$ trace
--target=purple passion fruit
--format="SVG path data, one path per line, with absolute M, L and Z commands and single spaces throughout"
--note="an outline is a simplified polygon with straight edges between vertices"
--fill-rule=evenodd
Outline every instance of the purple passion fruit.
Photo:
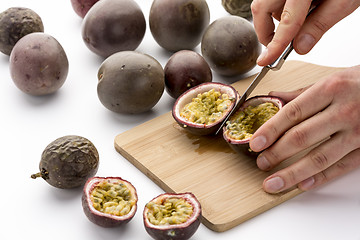
M 24 36 L 31 33 L 36 32 L 44 32 L 44 28 L 43 23 L 39 15 L 32 10 L 27 8 L 19 7 L 13 7 L 6 10 L 0 14 L 0 51 L 9 56 L 15 44 Z
M 146 230 L 150 236 L 157 240 L 166 240 L 170 239 L 175 240 L 185 240 L 190 238 L 196 231 L 200 225 L 201 211 L 201 206 L 199 202 L 192 193 L 166 193 L 160 195 L 147 203 L 144 209 L 143 214 L 144 225 Z
M 252 151 L 249 146 L 250 139 L 257 129 L 273 116 L 284 106 L 285 102 L 280 98 L 273 96 L 254 96 L 256 97 L 249 98 L 229 119 L 226 124 L 223 128 L 223 136 L 230 146 L 233 149 L 237 152 L 255 156 L 259 154 Z
M 154 0 L 151 7 L 149 15 L 149 24 L 152 35 L 158 44 L 166 50 L 174 52 L 185 49 L 193 49 L 200 43 L 202 35 L 210 20 L 210 14 L 208 6 L 205 0 Z
M 201 49 L 202 55 L 214 71 L 221 75 L 228 76 L 234 76 L 246 73 L 256 66 L 256 61 L 261 51 L 261 46 L 259 42 L 253 26 L 249 21 L 244 18 L 236 16 L 226 16 L 216 20 L 208 26 L 203 36 L 201 44 Z
M 92 6 L 84 18 L 82 28 L 82 37 L 86 46 L 94 53 L 105 58 L 116 52 L 128 50 L 135 50 L 141 43 L 146 31 L 146 21 L 140 6 L 133 0 L 101 0 Z
M 207 135 L 215 133 L 226 116 L 232 109 L 238 99 L 238 95 L 236 90 L 232 86 L 220 83 L 215 83 L 212 82 L 208 83 L 204 83 L 190 89 L 181 95 L 176 101 L 172 110 L 172 116 L 181 127 L 193 134 L 198 135 Z
M 82 18 L 84 18 L 87 13 L 94 4 L 100 0 L 71 0 L 72 7 L 76 14 Z
M 91 141 L 83 137 L 74 135 L 68 135 L 57 139 L 50 143 L 45 149 L 42 154 L 39 167 L 40 171 L 39 173 L 31 175 L 32 178 L 42 177 L 46 182 L 55 187 L 65 189 L 74 188 L 83 186 L 87 179 L 95 175 L 98 169 L 99 163 L 99 155 L 97 150 Z
M 20 90 L 31 95 L 45 95 L 54 93 L 63 85 L 67 77 L 69 66 L 68 58 L 64 50 L 58 41 L 53 37 L 47 34 L 38 32 L 36 33 L 31 33 L 21 38 L 14 47 L 10 55 L 10 73 L 13 81 Z
M 82 205 L 85 214 L 91 222 L 103 227 L 115 227 L 129 222 L 134 216 L 136 212 L 138 199 L 135 187 L 129 182 L 119 177 L 95 177 L 88 179 L 84 187 L 82 198 Z
M 160 99 L 164 91 L 164 71 L 160 63 L 151 56 L 133 51 L 121 51 L 110 56 L 102 63 L 98 71 L 98 77 L 99 81 L 97 87 L 97 91 L 99 99 L 106 108 L 117 113 L 124 113 L 135 114 L 148 111 L 154 107 Z
M 170 96 L 176 99 L 183 93 L 187 90 L 202 83 L 212 81 L 212 74 L 211 70 L 209 66 L 203 57 L 199 54 L 193 51 L 187 50 L 181 50 L 172 55 L 165 66 L 164 70 L 165 74 L 165 86 L 166 90 Z
M 239 16 L 244 18 L 249 19 L 252 17 L 251 6 L 251 4 L 253 0 L 222 0 L 222 5 L 226 11 L 232 15 L 234 15 Z

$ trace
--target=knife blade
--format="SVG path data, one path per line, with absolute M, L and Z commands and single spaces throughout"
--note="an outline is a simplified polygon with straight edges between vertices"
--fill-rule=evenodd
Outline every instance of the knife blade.
M 271 64 L 263 67 L 248 87 L 234 107 L 230 112 L 225 118 L 216 132 L 215 135 L 217 135 L 221 130 L 233 113 L 235 113 L 246 100 L 258 84 L 266 75 L 269 70 L 273 70 L 275 71 L 280 70 L 280 69 L 287 58 L 293 49 L 292 41 L 289 45 L 281 55 L 278 59 Z

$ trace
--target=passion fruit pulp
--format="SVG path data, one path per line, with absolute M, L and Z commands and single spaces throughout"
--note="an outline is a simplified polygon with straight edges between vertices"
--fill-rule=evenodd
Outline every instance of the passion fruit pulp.
M 136 212 L 138 199 L 135 187 L 129 182 L 119 177 L 93 177 L 88 180 L 84 186 L 82 198 L 82 205 L 85 214 L 91 222 L 103 227 L 112 227 L 119 226 L 128 222 L 133 218 Z
M 166 240 L 170 239 L 175 240 L 182 240 L 189 239 L 196 231 L 200 225 L 201 211 L 201 206 L 194 194 L 187 192 L 185 193 L 167 193 L 159 195 L 146 204 L 143 213 L 144 226 L 149 235 L 155 239 L 160 240 Z
M 59 138 L 53 141 L 44 149 L 39 166 L 40 172 L 30 176 L 34 179 L 41 176 L 46 182 L 55 187 L 66 189 L 80 187 L 87 181 L 87 179 L 95 175 L 98 169 L 99 163 L 99 155 L 97 149 L 91 141 L 83 137 L 74 135 L 68 135 Z
M 194 87 L 188 90 L 178 97 L 172 109 L 172 116 L 181 127 L 193 134 L 198 135 L 209 135 L 215 133 L 226 116 L 233 108 L 238 99 L 238 95 L 236 90 L 232 86 L 220 83 L 211 82 L 207 82 Z
M 248 99 L 228 120 L 223 128 L 223 136 L 226 141 L 235 152 L 243 153 L 254 156 L 260 154 L 252 151 L 249 146 L 250 139 L 257 129 L 272 117 L 284 106 L 285 102 L 280 97 L 260 95 Z

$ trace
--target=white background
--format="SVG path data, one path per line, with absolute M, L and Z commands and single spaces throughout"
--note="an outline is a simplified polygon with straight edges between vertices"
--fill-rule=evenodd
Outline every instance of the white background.
M 152 111 L 138 115 L 122 115 L 111 112 L 101 105 L 96 92 L 98 68 L 103 60 L 88 50 L 82 40 L 80 31 L 83 20 L 74 13 L 69 0 L 0 0 L 0 12 L 15 6 L 29 7 L 41 15 L 45 28 L 45 32 L 55 37 L 66 51 L 70 65 L 68 77 L 64 85 L 57 93 L 50 96 L 40 97 L 29 96 L 17 89 L 9 75 L 9 57 L 0 53 L 0 63 L 1 145 L 1 193 L 0 201 L 2 222 L 0 232 L 0 239 L 130 239 L 150 239 L 143 226 L 142 211 L 145 203 L 163 191 L 130 163 L 115 151 L 113 142 L 116 135 L 164 113 L 170 111 L 173 101 L 166 92 Z M 201 225 L 192 239 L 287 239 L 348 239 L 360 240 L 360 168 L 315 190 L 304 193 L 224 233 L 216 233 Z M 100 165 L 97 176 L 119 176 L 130 181 L 137 189 L 139 198 L 137 215 L 124 227 L 105 229 L 91 223 L 84 214 L 81 205 L 81 189 L 62 190 L 52 187 L 41 179 L 34 180 L 30 178 L 31 174 L 37 172 L 41 154 L 46 145 L 55 139 L 68 134 L 81 135 L 91 140 L 98 149 L 100 156 Z M 310 54 L 302 57 L 293 52 L 289 58 L 328 66 L 345 67 L 359 64 L 360 48 L 360 8 L 356 12 L 332 28 L 323 38 Z M 164 66 L 170 54 L 159 47 L 154 40 L 147 25 L 145 38 L 137 50 L 152 55 Z M 208 4 L 211 12 L 211 22 L 219 17 L 228 15 L 222 7 L 220 0 L 209 0 Z M 148 16 L 151 0 L 137 0 L 143 11 L 148 25 Z M 214 73 L 214 81 L 226 82 L 230 83 L 237 79 L 226 79 Z M 251 73 L 258 71 L 258 66 Z M 199 46 L 195 50 L 199 52 Z

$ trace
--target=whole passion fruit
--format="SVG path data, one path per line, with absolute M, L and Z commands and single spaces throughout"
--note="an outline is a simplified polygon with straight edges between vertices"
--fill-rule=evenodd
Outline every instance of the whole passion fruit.
M 131 113 L 133 114 L 145 112 L 153 108 L 160 99 L 164 91 L 164 71 L 160 63 L 151 56 L 133 51 L 123 51 L 114 54 L 107 58 L 101 65 L 98 71 L 98 77 L 99 81 L 97 87 L 98 96 L 102 104 L 111 111 L 119 113 Z
M 52 94 L 62 87 L 67 77 L 69 68 L 69 64 L 67 56 L 61 44 L 53 37 L 45 33 L 35 32 L 37 33 L 31 33 L 21 38 L 14 47 L 10 55 L 10 73 L 13 81 L 20 90 L 31 95 L 43 95 Z
M 76 14 L 82 18 L 84 18 L 87 13 L 94 4 L 100 0 L 71 0 L 72 7 Z
M 149 24 L 152 35 L 158 44 L 166 50 L 174 52 L 185 49 L 193 49 L 200 43 L 202 35 L 210 20 L 210 14 L 208 6 L 205 0 L 154 0 L 151 7 L 149 15 Z
M 285 104 L 284 100 L 278 97 L 272 96 L 259 95 L 248 99 L 228 120 L 223 128 L 223 136 L 230 146 L 234 150 L 239 153 L 255 156 L 259 154 L 252 151 L 249 146 L 250 139 L 257 129 L 267 121 L 279 111 Z
M 74 135 L 68 135 L 59 138 L 53 141 L 44 149 L 39 166 L 40 172 L 30 176 L 34 179 L 41 176 L 46 182 L 55 187 L 65 189 L 74 188 L 83 186 L 87 179 L 95 175 L 98 169 L 99 163 L 99 155 L 97 150 L 91 141 L 83 137 Z
M 200 225 L 201 211 L 201 206 L 194 194 L 188 192 L 186 193 L 168 193 L 162 194 L 153 199 L 145 205 L 143 213 L 144 226 L 150 236 L 157 240 L 166 240 L 170 239 L 175 240 L 185 240 L 190 238 L 196 231 Z
M 252 17 L 251 6 L 251 4 L 253 0 L 222 0 L 222 5 L 227 12 L 233 15 L 239 16 L 244 18 L 249 19 Z
M 140 6 L 133 0 L 101 0 L 94 4 L 90 9 L 83 20 L 82 31 L 82 37 L 87 47 L 96 54 L 105 58 L 116 52 L 128 50 L 135 50 L 141 43 L 146 30 L 146 21 Z
M 259 42 L 253 26 L 249 21 L 244 18 L 237 16 L 227 16 L 218 19 L 211 23 L 207 28 L 203 36 L 201 44 L 201 49 L 202 55 L 214 71 L 221 75 L 228 76 L 236 76 L 248 72 L 256 66 L 256 61 L 261 51 L 261 46 Z
M 203 57 L 199 54 L 193 51 L 189 50 L 180 50 L 172 55 L 166 64 L 164 69 L 165 75 L 165 88 L 170 96 L 176 99 L 183 93 L 187 90 L 202 83 L 208 82 L 212 82 L 212 74 L 211 70 L 209 66 Z
M 24 36 L 30 33 L 37 32 L 44 32 L 44 28 L 43 23 L 41 17 L 37 13 L 32 10 L 28 8 L 20 7 L 13 7 L 6 10 L 0 14 L 0 51 L 9 56 L 15 44 Z
M 114 227 L 119 226 L 128 222 L 133 218 L 137 210 L 137 203 L 138 199 L 135 187 L 129 182 L 119 177 L 91 177 L 85 184 L 82 197 L 82 205 L 85 214 L 91 222 L 103 227 Z
M 190 89 L 181 95 L 176 101 L 172 110 L 172 116 L 181 127 L 193 134 L 198 135 L 207 135 L 215 133 L 218 129 L 222 121 L 233 108 L 238 99 L 238 95 L 236 90 L 232 86 L 220 83 L 211 82 L 209 83 L 204 83 Z

